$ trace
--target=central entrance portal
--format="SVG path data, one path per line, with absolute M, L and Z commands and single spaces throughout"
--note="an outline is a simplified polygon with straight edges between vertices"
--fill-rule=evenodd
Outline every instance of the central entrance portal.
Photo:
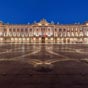
M 45 43 L 45 37 L 42 37 L 42 43 Z

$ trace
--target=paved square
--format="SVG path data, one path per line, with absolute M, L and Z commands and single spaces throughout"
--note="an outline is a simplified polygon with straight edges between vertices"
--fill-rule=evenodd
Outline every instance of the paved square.
M 0 88 L 88 88 L 88 45 L 82 44 L 76 44 L 71 45 L 71 44 L 66 45 L 50 44 L 0 44 Z

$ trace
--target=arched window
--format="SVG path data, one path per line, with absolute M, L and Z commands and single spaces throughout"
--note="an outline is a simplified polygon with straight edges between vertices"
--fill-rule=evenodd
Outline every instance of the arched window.
M 68 33 L 70 31 L 68 27 L 67 29 Z
M 50 32 L 50 28 L 48 28 L 49 33 Z
M 59 32 L 62 32 L 62 29 L 60 27 Z
M 78 30 L 78 28 L 76 28 L 76 33 Z
M 64 33 L 66 30 L 67 29 L 63 29 Z
M 8 31 L 6 30 L 8 29 L 4 28 L 4 32 Z
M 25 28 L 25 32 L 28 32 L 28 30 L 29 29 Z
M 35 30 L 38 32 L 38 29 Z
M 18 32 L 21 30 L 17 29 L 17 33 Z
M 10 27 L 9 31 L 12 32 L 12 29 Z
M 24 32 L 23 28 L 22 30 L 21 28 L 21 32 Z
M 57 29 L 55 27 L 55 32 L 57 32 Z
M 15 32 L 15 28 L 13 28 L 13 32 Z
M 32 29 L 30 29 L 30 32 L 32 32 Z

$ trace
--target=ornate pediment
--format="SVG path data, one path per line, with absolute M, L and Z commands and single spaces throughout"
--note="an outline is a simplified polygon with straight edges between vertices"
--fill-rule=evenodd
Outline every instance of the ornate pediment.
M 42 19 L 38 24 L 38 25 L 43 26 L 43 25 L 46 26 L 50 24 L 45 20 L 47 19 Z

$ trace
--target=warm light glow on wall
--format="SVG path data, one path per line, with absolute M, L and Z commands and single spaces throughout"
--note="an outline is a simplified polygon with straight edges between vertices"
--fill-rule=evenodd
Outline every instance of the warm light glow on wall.
M 49 24 L 46 23 L 45 25 L 47 26 Z
M 1 42 L 3 39 L 4 38 L 0 38 Z
M 15 38 L 15 40 L 18 40 L 18 38 Z
M 34 37 L 33 40 L 36 40 Z
M 0 32 L 0 37 L 2 34 L 2 32 Z
M 48 40 L 48 38 L 45 38 L 45 40 Z
M 11 38 L 12 41 L 15 39 Z
M 88 37 L 88 33 L 87 31 L 87 35 Z
M 21 38 L 18 39 L 21 40 Z
M 22 39 L 25 40 L 25 38 Z
M 85 24 L 88 26 L 88 23 Z
M 50 39 L 53 40 L 53 38 Z
M 58 41 L 61 39 L 57 38 Z
M 29 38 L 26 39 L 29 40 Z
M 43 24 L 40 23 L 37 25 L 41 26 Z
M 38 39 L 41 40 L 41 38 Z
M 4 26 L 7 26 L 5 23 L 2 27 L 1 25 L 0 32 L 0 41 L 4 42 L 3 41 L 3 40 L 7 42 L 12 42 L 10 41 L 15 42 L 15 41 L 18 42 L 27 42 L 32 43 L 30 42 L 36 43 L 41 42 L 42 44 L 43 40 L 46 44 L 46 42 L 50 43 L 50 42 L 54 43 L 52 42 L 58 43 L 56 42 L 65 43 L 74 43 L 82 41 L 80 42 L 84 43 L 88 42 L 88 22 L 85 22 L 87 23 L 80 25 L 82 24 L 78 25 L 69 25 L 67 26 L 63 25 L 59 26 L 61 25 L 57 25 L 53 24 L 52 26 L 52 23 L 49 23 L 44 19 L 42 20 L 38 23 L 27 25 L 19 26 L 21 25 L 15 26 L 17 25 L 8 25 L 8 27 L 4 28 Z M 8 30 L 9 28 L 9 32 Z M 42 38 L 43 37 L 45 38 Z

